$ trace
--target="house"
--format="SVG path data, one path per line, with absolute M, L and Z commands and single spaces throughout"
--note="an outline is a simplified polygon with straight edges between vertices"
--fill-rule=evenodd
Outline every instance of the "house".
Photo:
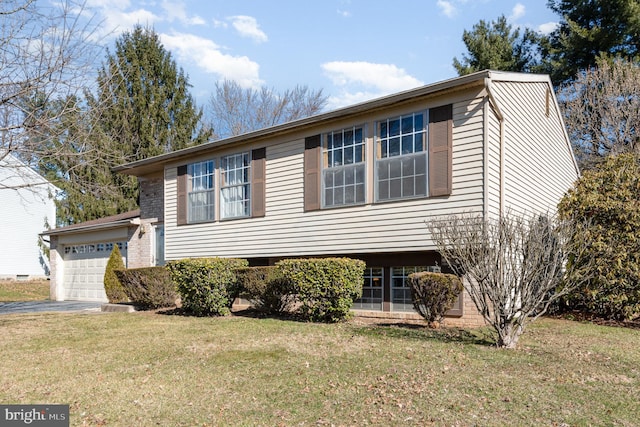
M 386 314 L 413 312 L 406 280 L 409 273 L 441 263 L 424 223 L 448 214 L 477 213 L 492 217 L 507 209 L 524 213 L 552 211 L 579 174 L 549 76 L 493 71 L 482 71 L 280 125 L 123 165 L 115 170 L 138 177 L 141 188 L 140 224 L 164 231 L 164 258 L 171 260 L 189 257 L 239 257 L 248 259 L 251 265 L 270 265 L 286 257 L 348 256 L 365 260 L 367 267 L 363 296 L 353 308 Z M 451 315 L 462 315 L 469 301 L 462 295 Z M 67 250 L 64 244 L 51 252 Z
M 53 197 L 58 189 L 47 181 L 27 165 L 9 153 L 0 159 L 0 205 L 2 209 L 0 213 L 0 279 L 22 280 L 44 278 L 49 275 L 49 261 L 38 242 L 40 231 L 48 224 L 55 227 L 56 212 Z

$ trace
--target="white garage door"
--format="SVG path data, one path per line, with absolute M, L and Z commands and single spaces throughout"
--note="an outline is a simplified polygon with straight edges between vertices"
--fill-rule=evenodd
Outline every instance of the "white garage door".
M 114 244 L 117 244 L 123 258 L 123 262 L 126 264 L 127 249 L 126 242 L 105 242 L 101 243 L 73 245 L 65 246 L 64 253 L 64 300 L 108 301 L 104 288 L 103 279 L 106 266 Z

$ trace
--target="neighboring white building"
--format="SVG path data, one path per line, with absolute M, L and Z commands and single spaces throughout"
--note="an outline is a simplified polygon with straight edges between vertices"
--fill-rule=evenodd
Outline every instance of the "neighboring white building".
M 22 279 L 42 278 L 49 275 L 49 260 L 43 253 L 38 244 L 39 235 L 45 228 L 45 224 L 55 227 L 56 214 L 54 201 L 51 196 L 56 194 L 57 188 L 15 157 L 7 155 L 0 162 L 0 279 Z

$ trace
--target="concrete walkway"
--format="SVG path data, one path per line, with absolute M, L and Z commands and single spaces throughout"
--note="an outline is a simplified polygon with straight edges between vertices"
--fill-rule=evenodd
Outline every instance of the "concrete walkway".
M 82 311 L 91 312 L 100 312 L 102 303 L 100 302 L 73 301 L 28 301 L 26 302 L 0 302 L 0 315 L 5 314 L 33 313 L 36 312 L 78 312 Z

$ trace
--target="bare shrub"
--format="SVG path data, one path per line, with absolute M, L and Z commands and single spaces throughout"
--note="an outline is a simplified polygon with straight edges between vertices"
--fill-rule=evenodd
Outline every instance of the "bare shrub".
M 443 259 L 458 276 L 466 276 L 465 288 L 479 311 L 497 335 L 496 343 L 499 347 L 514 348 L 529 322 L 544 314 L 552 303 L 579 285 L 572 277 L 564 277 L 564 267 L 570 258 L 584 252 L 586 245 L 571 245 L 570 237 L 573 223 L 535 215 L 528 217 L 506 213 L 495 219 L 486 219 L 479 215 L 450 216 L 427 225 Z M 588 269 L 581 271 L 581 280 L 589 275 Z

